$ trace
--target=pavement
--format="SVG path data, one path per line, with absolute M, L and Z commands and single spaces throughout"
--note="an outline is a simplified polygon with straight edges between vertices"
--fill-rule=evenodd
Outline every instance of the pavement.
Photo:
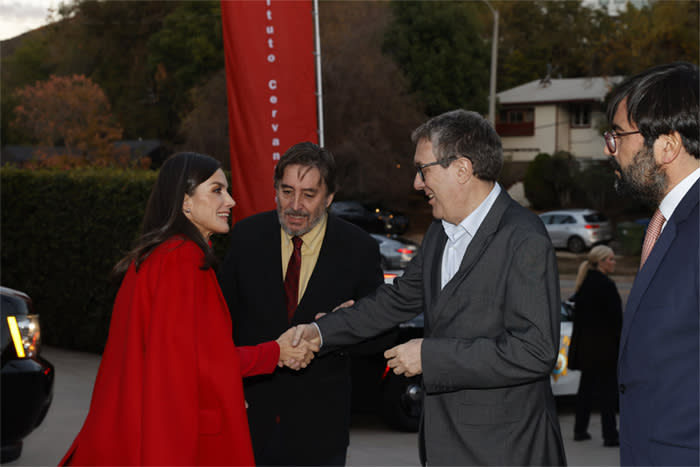
M 43 423 L 24 440 L 23 454 L 19 459 L 2 465 L 15 466 L 38 466 L 57 465 L 79 431 L 88 411 L 92 390 L 100 359 L 100 355 L 66 350 L 45 345 L 42 355 L 54 364 L 56 372 L 53 403 Z M 374 414 L 355 414 L 353 418 L 347 462 L 348 467 L 361 466 L 418 466 L 417 434 L 394 431 L 388 427 Z M 600 416 L 596 413 L 592 413 L 589 431 L 592 436 L 591 441 L 573 442 L 573 427 L 574 419 L 572 398 L 566 397 L 557 399 L 560 424 L 568 462 L 572 466 L 619 466 L 619 449 L 602 447 Z

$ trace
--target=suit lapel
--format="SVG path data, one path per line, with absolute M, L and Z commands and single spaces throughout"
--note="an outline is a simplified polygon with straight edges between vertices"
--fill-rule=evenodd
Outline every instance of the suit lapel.
M 505 190 L 501 189 L 499 195 L 478 229 L 474 237 L 469 244 L 461 263 L 459 269 L 453 278 L 446 284 L 445 288 L 440 291 L 440 283 L 438 282 L 435 290 L 438 290 L 436 308 L 437 311 L 444 308 L 441 302 L 451 295 L 466 278 L 478 262 L 487 248 L 497 231 L 504 213 L 512 200 Z M 439 272 L 440 269 L 442 254 L 436 256 L 436 261 Z M 440 253 L 444 250 L 445 241 L 442 242 L 442 247 Z
M 627 338 L 633 321 L 642 299 L 664 257 L 676 238 L 679 225 L 686 221 L 690 212 L 700 201 L 700 181 L 697 181 L 681 201 L 664 228 L 644 266 L 637 274 L 625 308 L 620 344 L 620 360 L 624 351 Z

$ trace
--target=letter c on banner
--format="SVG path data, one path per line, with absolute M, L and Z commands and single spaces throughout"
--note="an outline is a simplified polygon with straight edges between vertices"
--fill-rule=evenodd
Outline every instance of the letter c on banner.
M 269 87 L 269 89 L 273 90 L 277 89 L 277 81 L 273 79 L 274 80 L 270 80 L 268 85 Z

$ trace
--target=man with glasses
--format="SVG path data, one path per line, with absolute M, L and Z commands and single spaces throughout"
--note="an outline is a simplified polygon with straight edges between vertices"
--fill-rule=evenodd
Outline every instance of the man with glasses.
M 652 68 L 626 80 L 612 91 L 607 117 L 613 130 L 605 134 L 605 153 L 610 157 L 617 178 L 616 187 L 628 191 L 656 209 L 646 233 L 640 268 L 627 301 L 623 321 L 618 368 L 620 411 L 620 445 L 622 465 L 698 465 L 700 461 L 700 377 L 700 305 L 698 300 L 700 284 L 700 185 L 699 96 L 700 76 L 697 65 L 682 62 Z
M 424 337 L 403 343 L 384 352 L 393 372 L 407 376 L 422 375 L 424 390 L 424 410 L 421 420 L 419 447 L 421 463 L 429 465 L 565 465 L 566 461 L 549 375 L 558 357 L 560 300 L 556 255 L 540 218 L 511 199 L 496 181 L 503 164 L 501 140 L 489 122 L 474 112 L 456 110 L 435 117 L 413 131 L 412 138 L 416 144 L 414 189 L 424 192 L 435 219 L 426 233 L 420 251 L 393 285 L 384 285 L 349 308 L 330 313 L 312 324 L 299 326 L 295 337 L 322 340 L 322 353 L 339 346 L 345 346 L 376 335 L 423 312 L 425 319 Z

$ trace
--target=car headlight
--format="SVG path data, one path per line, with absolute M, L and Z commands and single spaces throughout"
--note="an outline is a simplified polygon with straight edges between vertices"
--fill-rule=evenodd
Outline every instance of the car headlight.
M 27 358 L 35 356 L 38 352 L 40 344 L 40 336 L 39 315 L 24 315 L 14 316 L 12 315 L 7 317 L 8 327 L 18 358 Z

